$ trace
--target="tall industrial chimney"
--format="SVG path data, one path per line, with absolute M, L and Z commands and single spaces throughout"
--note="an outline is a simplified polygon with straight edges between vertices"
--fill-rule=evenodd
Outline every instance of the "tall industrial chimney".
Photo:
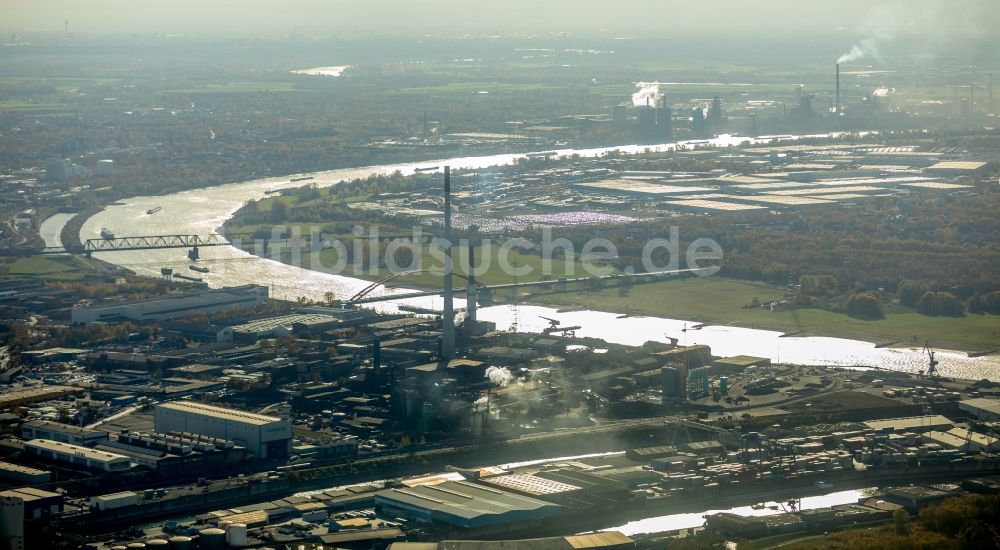
M 477 317 L 477 284 L 475 280 L 475 261 L 474 257 L 475 251 L 475 244 L 470 241 L 468 249 L 468 275 L 469 273 L 466 297 L 467 302 L 466 311 L 466 333 L 471 336 L 475 328 Z
M 835 113 L 839 115 L 841 111 L 840 102 L 840 65 L 838 62 L 836 65 L 835 96 Z
M 446 256 L 444 278 L 444 295 L 441 356 L 443 360 L 448 361 L 454 357 L 455 347 L 455 336 L 453 294 L 452 236 L 451 211 L 450 166 L 444 166 L 444 200 L 445 238 L 447 242 L 445 252 Z

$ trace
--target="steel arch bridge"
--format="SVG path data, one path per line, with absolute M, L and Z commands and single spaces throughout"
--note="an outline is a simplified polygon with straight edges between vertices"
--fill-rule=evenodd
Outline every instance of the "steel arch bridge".
M 379 286 L 383 286 L 390 281 L 403 276 L 430 272 L 430 269 L 423 269 L 419 270 L 414 270 L 395 273 L 385 276 L 369 284 L 346 301 L 352 303 L 362 300 L 372 292 L 376 290 Z M 454 276 L 467 280 L 471 278 L 461 274 L 452 272 Z M 487 286 L 477 282 L 478 286 L 484 289 L 489 289 Z

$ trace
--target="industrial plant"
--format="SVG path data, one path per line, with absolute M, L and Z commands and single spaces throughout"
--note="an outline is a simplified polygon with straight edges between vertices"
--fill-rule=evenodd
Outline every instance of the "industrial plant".
M 648 6 L 625 10 L 582 3 L 557 10 L 546 3 L 466 6 L 455 1 L 304 8 L 251 1 L 240 11 L 185 3 L 111 11 L 107 0 L 86 7 L 33 5 L 18 0 L 6 9 L 0 73 L 0 549 L 490 550 L 997 547 L 1000 490 L 1000 150 L 991 77 L 1000 11 L 985 1 L 948 9 L 851 0 L 836 10 L 788 3 Z

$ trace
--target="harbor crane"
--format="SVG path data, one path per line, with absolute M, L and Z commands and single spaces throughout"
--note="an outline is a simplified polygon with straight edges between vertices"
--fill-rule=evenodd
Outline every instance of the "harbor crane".
M 938 374 L 937 366 L 939 363 L 935 358 L 935 352 L 931 347 L 929 341 L 925 341 L 925 343 L 922 351 L 927 355 L 929 360 L 927 374 L 927 378 L 935 378 Z
M 538 317 L 549 322 L 550 326 L 542 331 L 546 334 L 560 333 L 564 336 L 571 337 L 575 336 L 576 330 L 583 328 L 580 326 L 562 326 L 560 320 L 541 316 Z
M 545 320 L 549 322 L 550 324 L 550 328 L 554 329 L 558 327 L 561 323 L 561 321 L 559 320 L 546 317 L 542 316 L 539 316 L 540 318 Z

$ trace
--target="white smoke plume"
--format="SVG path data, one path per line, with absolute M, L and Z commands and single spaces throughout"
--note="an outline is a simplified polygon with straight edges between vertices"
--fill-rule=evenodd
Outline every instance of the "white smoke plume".
M 505 367 L 500 367 L 492 366 L 487 368 L 485 375 L 493 384 L 502 387 L 508 385 L 513 378 L 512 373 Z
M 645 105 L 657 106 L 663 96 L 660 90 L 660 84 L 657 82 L 638 82 L 636 85 L 638 89 L 632 96 L 632 100 L 633 106 L 647 106 Z
M 877 89 L 872 92 L 872 96 L 877 97 L 887 97 L 891 94 L 895 93 L 895 88 L 888 88 L 882 87 Z
M 840 56 L 837 60 L 837 64 L 846 63 L 868 57 L 878 60 L 882 60 L 879 49 L 879 45 L 877 39 L 873 38 L 866 38 L 861 40 L 856 44 L 847 52 Z
M 1000 2 L 993 0 L 881 0 L 871 3 L 872 7 L 860 20 L 855 31 L 861 39 L 837 60 L 839 64 L 868 58 L 882 63 L 895 54 L 911 55 L 918 53 L 924 56 L 938 56 L 957 48 L 967 54 L 973 53 L 978 54 L 977 48 L 989 46 L 996 24 L 1000 19 Z M 987 58 L 995 59 L 995 53 Z

